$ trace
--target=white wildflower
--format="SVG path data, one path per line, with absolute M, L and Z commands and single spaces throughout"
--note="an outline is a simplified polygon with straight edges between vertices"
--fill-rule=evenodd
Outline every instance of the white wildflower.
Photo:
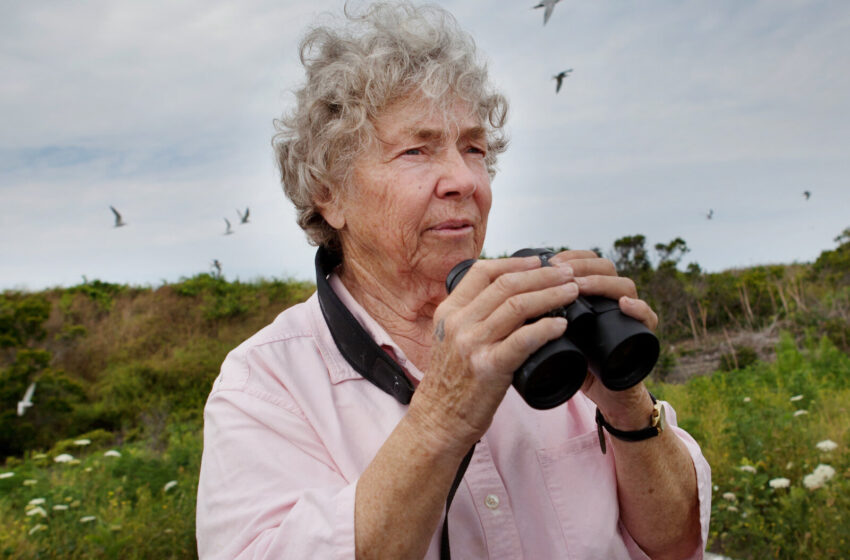
M 86 446 L 91 444 L 91 440 L 86 438 L 82 438 L 84 439 L 80 439 L 73 441 L 74 445 L 81 446 Z
M 32 506 L 41 505 L 45 503 L 45 498 L 35 498 L 31 500 L 30 500 L 27 505 Z
M 776 489 L 782 488 L 786 488 L 790 486 L 790 480 L 781 476 L 780 478 L 775 478 L 770 480 L 769 483 L 770 487 Z
M 829 452 L 834 450 L 839 446 L 833 441 L 828 439 L 817 443 L 816 446 L 820 451 L 825 452 Z
M 88 523 L 96 520 L 96 516 L 85 516 L 80 518 L 79 522 L 82 523 Z
M 801 400 L 805 397 L 801 394 L 800 395 L 796 395 L 789 398 L 790 402 L 796 402 Z
M 736 506 L 732 505 L 728 506 L 727 510 L 733 512 L 738 512 L 738 508 Z
M 819 464 L 811 474 L 807 475 L 803 478 L 803 483 L 806 488 L 814 490 L 821 487 L 835 475 L 835 469 L 829 465 Z
M 739 467 L 739 470 L 750 473 L 756 473 L 756 469 L 754 466 L 750 465 L 743 465 Z
M 736 501 L 737 499 L 734 493 L 730 492 L 726 492 L 721 496 L 726 500 L 732 502 Z
M 74 460 L 73 456 L 69 454 L 60 454 L 54 458 L 54 461 L 60 463 L 68 463 Z
M 47 530 L 47 526 L 42 524 L 37 524 L 31 528 L 28 533 L 30 536 L 40 531 Z
M 37 480 L 33 479 L 27 479 L 22 482 L 22 484 L 25 486 L 32 486 L 36 484 L 37 484 Z
M 110 449 L 112 450 L 105 451 L 104 453 L 104 457 L 121 457 L 121 453 L 119 451 Z
M 746 397 L 744 397 L 743 400 L 744 403 L 748 403 L 751 402 L 751 398 L 748 396 Z
M 167 492 L 177 485 L 178 482 L 175 480 L 171 480 L 165 484 L 163 488 L 163 492 Z
M 793 414 L 794 417 L 798 417 L 803 415 L 807 415 L 808 413 L 808 411 L 804 409 L 802 409 L 795 411 Z
M 69 506 L 66 504 L 57 504 L 52 507 L 53 510 L 58 511 L 65 511 L 69 509 Z
M 13 477 L 16 474 L 13 472 L 3 472 L 5 473 L 0 473 L 0 479 L 5 479 Z
M 47 512 L 40 506 L 36 506 L 27 510 L 26 513 L 27 516 L 42 515 L 40 516 L 45 517 L 47 516 Z

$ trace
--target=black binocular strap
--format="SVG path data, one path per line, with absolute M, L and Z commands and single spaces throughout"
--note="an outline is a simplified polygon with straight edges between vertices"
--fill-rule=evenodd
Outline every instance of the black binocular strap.
M 414 391 L 414 387 L 401 368 L 371 337 L 339 299 L 330 286 L 327 277 L 341 261 L 340 255 L 332 252 L 323 246 L 318 248 L 315 259 L 317 292 L 321 310 L 337 348 L 349 364 L 363 377 L 404 405 L 409 404 Z M 451 560 L 448 530 L 448 513 L 450 505 L 472 457 L 475 448 L 474 444 L 460 464 L 446 501 L 445 516 L 441 539 L 441 560 Z
M 451 503 L 474 453 L 475 447 L 474 443 L 472 447 L 463 459 L 459 467 L 447 497 L 444 522 L 442 529 L 440 556 L 441 560 L 451 560 L 448 526 L 448 514 Z

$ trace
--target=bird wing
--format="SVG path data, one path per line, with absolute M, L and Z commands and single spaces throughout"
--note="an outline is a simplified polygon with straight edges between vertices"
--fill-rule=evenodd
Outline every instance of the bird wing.
M 547 23 L 553 11 L 554 7 L 554 2 L 546 2 L 545 4 L 544 17 L 544 25 Z
M 563 75 L 559 75 L 555 77 L 557 81 L 556 88 L 556 93 L 558 93 L 561 88 L 563 81 Z
M 110 208 L 113 213 L 114 213 L 115 217 L 115 224 L 116 226 L 122 223 L 122 217 L 120 213 L 112 206 L 110 204 Z
M 31 403 L 32 397 L 33 396 L 36 384 L 35 382 L 32 382 L 27 389 L 23 397 L 22 402 L 27 403 Z

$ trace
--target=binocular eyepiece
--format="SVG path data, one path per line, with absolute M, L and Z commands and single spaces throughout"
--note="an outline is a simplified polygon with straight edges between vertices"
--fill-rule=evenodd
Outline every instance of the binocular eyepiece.
M 573 303 L 550 311 L 546 316 L 559 316 L 567 318 L 568 326 L 564 335 L 548 342 L 527 359 L 514 374 L 513 386 L 530 406 L 537 409 L 547 409 L 555 407 L 570 399 L 582 386 L 588 369 L 609 389 L 617 391 L 628 389 L 643 380 L 650 372 L 658 359 L 660 347 L 657 337 L 642 323 L 622 313 L 616 301 L 600 296 L 579 296 Z M 451 270 L 446 280 L 447 290 L 450 294 L 476 260 L 470 259 L 460 263 Z M 523 249 L 513 253 L 512 257 L 538 256 L 543 266 L 551 266 L 547 260 L 555 254 L 549 249 Z M 535 322 L 539 317 L 528 322 Z

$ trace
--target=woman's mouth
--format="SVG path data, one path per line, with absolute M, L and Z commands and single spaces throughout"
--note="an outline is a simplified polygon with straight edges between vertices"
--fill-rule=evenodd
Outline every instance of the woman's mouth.
M 447 220 L 436 225 L 430 228 L 431 230 L 443 233 L 464 233 L 472 229 L 472 226 L 470 222 L 465 220 Z

